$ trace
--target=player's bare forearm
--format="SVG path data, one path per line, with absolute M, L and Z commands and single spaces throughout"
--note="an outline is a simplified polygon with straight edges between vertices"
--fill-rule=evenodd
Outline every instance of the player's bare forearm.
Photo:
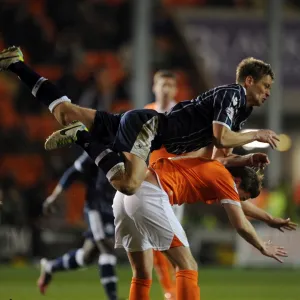
M 253 204 L 250 200 L 245 201 L 241 202 L 242 208 L 246 216 L 262 221 L 268 224 L 268 223 L 272 221 L 273 217 L 268 213 L 262 209 Z
M 245 218 L 245 219 L 242 226 L 238 228 L 237 229 L 238 234 L 257 249 L 261 252 L 264 248 L 264 244 L 262 240 L 260 239 L 251 223 Z
M 217 160 L 227 167 L 237 167 L 250 166 L 251 164 L 251 160 L 252 154 L 248 154 L 250 155 L 239 156 L 241 155 L 231 155 L 226 157 L 222 157 L 214 158 Z
M 262 209 L 258 207 L 252 203 L 248 200 L 248 201 L 241 202 L 242 208 L 244 212 L 245 215 L 264 222 L 269 226 L 276 229 L 280 230 L 282 232 L 287 231 L 291 231 L 296 230 L 296 229 L 298 225 L 290 220 L 290 218 L 285 219 L 276 217 L 274 217 Z
M 213 126 L 213 139 L 214 145 L 218 148 L 233 148 L 252 142 L 256 140 L 256 133 L 255 131 L 240 133 L 242 132 L 235 132 L 231 131 L 228 127 L 225 126 L 220 124 L 214 123 Z
M 225 166 L 230 167 L 251 166 L 253 162 L 252 161 L 253 155 L 251 154 L 241 156 L 241 155 L 232 154 L 233 148 L 223 148 L 217 149 L 219 148 L 214 147 L 212 157 L 212 159 L 218 160 L 220 162 Z
M 215 159 L 221 162 L 224 166 L 229 167 L 241 167 L 246 166 L 258 168 L 263 169 L 270 163 L 268 156 L 264 153 L 255 153 L 244 155 L 243 156 L 239 155 L 231 154 L 232 150 L 232 148 L 224 149 L 225 148 L 217 149 L 215 146 L 213 151 L 212 158 L 213 159 Z
M 239 234 L 242 237 L 249 243 L 259 250 L 262 251 L 264 245 L 260 238 L 258 236 L 254 228 L 250 222 L 246 218 L 242 208 L 239 206 L 226 203 L 227 204 L 223 204 L 223 206 L 226 212 L 231 223 L 236 230 Z
M 280 140 L 276 133 L 270 130 L 265 130 L 265 129 L 247 132 L 237 132 L 231 131 L 231 129 L 224 124 L 213 123 L 213 139 L 214 145 L 218 148 L 233 148 L 244 145 L 250 142 L 257 141 L 261 142 L 268 143 L 273 149 L 276 148 L 279 141 Z
M 218 148 L 233 148 L 241 146 L 254 141 L 256 140 L 255 136 L 256 134 L 253 130 L 253 132 L 240 133 L 240 132 L 237 133 L 230 130 L 226 128 L 228 130 L 224 130 L 224 134 L 223 132 L 219 137 L 218 135 L 214 135 L 214 145 Z

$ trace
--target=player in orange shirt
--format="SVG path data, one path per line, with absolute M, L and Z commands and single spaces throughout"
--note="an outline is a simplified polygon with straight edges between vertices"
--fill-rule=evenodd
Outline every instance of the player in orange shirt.
M 248 167 L 238 167 L 227 169 L 219 161 L 200 158 L 177 157 L 171 159 L 163 158 L 152 164 L 147 173 L 145 180 L 135 194 L 131 196 L 126 196 L 118 192 L 115 197 L 113 207 L 116 229 L 115 233 L 116 247 L 124 247 L 127 252 L 133 271 L 129 300 L 148 300 L 152 279 L 153 257 L 153 249 L 164 251 L 170 260 L 176 267 L 176 300 L 200 300 L 200 291 L 198 285 L 198 278 L 197 265 L 190 251 L 189 246 L 184 230 L 174 214 L 171 205 L 176 204 L 203 202 L 210 204 L 217 203 L 223 205 L 232 225 L 242 237 L 256 248 L 264 255 L 282 262 L 281 257 L 288 256 L 283 247 L 275 246 L 269 243 L 264 243 L 257 235 L 254 228 L 244 214 L 243 201 L 256 197 L 260 193 L 261 179 L 253 169 Z M 255 210 L 249 207 L 245 210 L 247 215 L 263 221 L 274 227 L 292 230 L 296 229 L 296 224 L 290 222 L 284 225 L 273 226 L 269 221 L 271 216 L 261 210 Z
M 159 70 L 154 74 L 152 91 L 153 91 L 155 98 L 155 102 L 149 104 L 144 107 L 147 109 L 153 109 L 160 113 L 168 112 L 176 103 L 175 98 L 177 91 L 177 84 L 176 75 L 172 72 L 168 70 Z M 175 282 L 175 275 L 174 268 L 164 254 L 159 251 L 154 251 L 154 266 L 159 280 L 164 292 L 164 298 L 168 300 L 175 300 L 175 291 L 176 287 Z M 168 153 L 163 146 L 161 149 L 154 151 L 150 154 L 149 160 L 149 164 L 152 164 L 160 158 L 165 157 L 174 157 L 175 155 Z M 181 224 L 183 216 L 184 209 L 184 205 L 180 206 L 176 205 L 172 207 L 175 214 Z

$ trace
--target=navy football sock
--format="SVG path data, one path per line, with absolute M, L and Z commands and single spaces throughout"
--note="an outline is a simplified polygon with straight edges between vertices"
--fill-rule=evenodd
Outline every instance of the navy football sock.
M 16 74 L 21 80 L 30 90 L 35 97 L 39 101 L 45 105 L 49 108 L 51 112 L 56 105 L 61 102 L 71 102 L 69 98 L 65 96 L 63 92 L 56 86 L 51 82 L 34 71 L 28 66 L 22 62 L 17 62 L 9 66 L 9 70 Z
M 89 155 L 95 162 L 98 167 L 102 169 L 109 181 L 119 170 L 124 170 L 124 158 L 122 153 L 117 153 L 111 150 L 109 146 L 103 144 L 93 139 L 90 133 L 86 131 L 78 131 L 76 144 L 80 145 Z
M 56 259 L 51 261 L 51 272 L 56 272 L 68 270 L 72 270 L 80 268 L 84 266 L 83 257 L 83 249 L 77 249 L 69 252 L 60 257 L 56 258 Z
M 117 298 L 117 278 L 115 266 L 116 266 L 116 256 L 112 254 L 100 254 L 99 259 L 99 270 L 100 280 L 104 288 L 106 293 L 109 300 L 116 300 Z

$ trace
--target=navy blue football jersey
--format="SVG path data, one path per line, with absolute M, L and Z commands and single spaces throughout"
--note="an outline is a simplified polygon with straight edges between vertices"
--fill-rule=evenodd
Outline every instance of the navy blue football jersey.
M 200 95 L 195 99 L 187 101 L 183 101 L 174 106 L 169 113 L 166 114 L 167 122 L 167 126 L 162 135 L 162 142 L 168 152 L 175 154 L 182 154 L 200 149 L 212 143 L 213 141 L 213 123 L 221 124 L 236 132 L 241 130 L 252 111 L 252 107 L 246 107 L 246 91 L 240 84 L 231 84 L 214 88 Z

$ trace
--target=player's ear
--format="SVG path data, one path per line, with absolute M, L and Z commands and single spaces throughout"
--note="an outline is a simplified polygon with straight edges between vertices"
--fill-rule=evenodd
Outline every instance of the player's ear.
M 246 87 L 248 87 L 252 85 L 253 85 L 254 81 L 254 78 L 253 77 L 249 75 L 249 76 L 246 77 L 245 82 Z
M 234 181 L 237 187 L 238 188 L 241 183 L 241 178 L 237 177 L 234 177 Z
M 152 87 L 152 91 L 154 95 L 155 93 L 155 92 L 157 84 L 157 79 L 154 79 L 153 82 Z

